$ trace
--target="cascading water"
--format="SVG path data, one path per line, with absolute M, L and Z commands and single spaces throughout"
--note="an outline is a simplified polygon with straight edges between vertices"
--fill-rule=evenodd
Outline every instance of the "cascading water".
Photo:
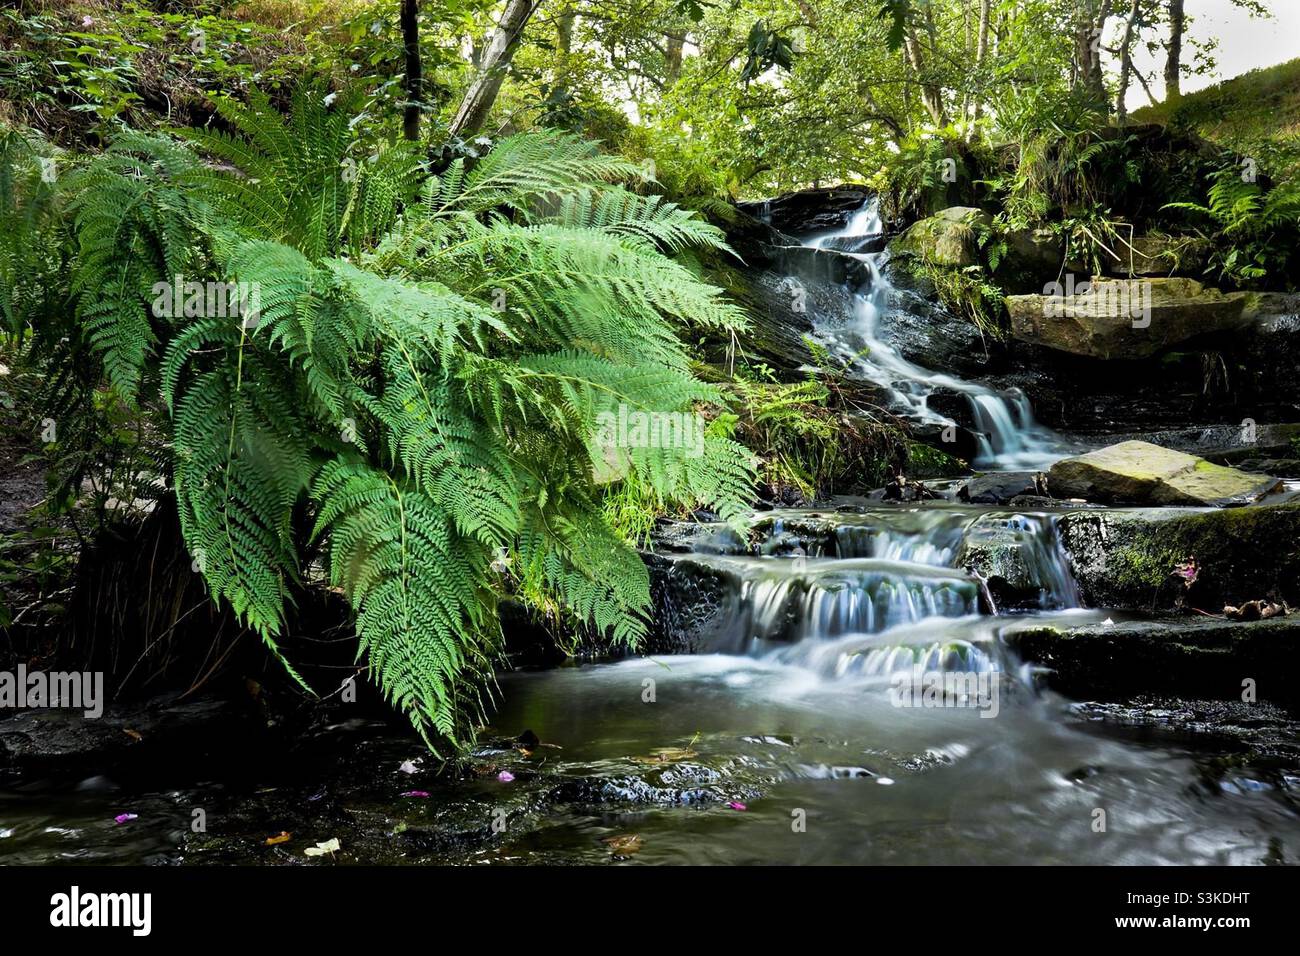
M 851 251 L 883 230 L 876 199 L 872 199 L 850 216 L 843 227 L 805 237 L 802 244 L 810 248 L 835 251 L 861 261 L 871 275 L 867 286 L 852 292 L 852 315 L 840 317 L 823 317 L 816 328 L 819 335 L 837 353 L 853 357 L 856 372 L 886 391 L 894 405 L 904 416 L 925 424 L 954 425 L 951 419 L 929 408 L 929 397 L 939 388 L 964 395 L 969 403 L 979 443 L 975 466 L 992 470 L 1042 469 L 1069 452 L 1065 442 L 1035 421 L 1027 396 L 1015 389 L 1004 394 L 953 375 L 932 371 L 907 360 L 880 332 L 880 324 L 897 292 L 884 270 L 888 252 L 863 253 Z
M 983 566 L 990 576 L 1008 577 L 1032 608 L 1047 611 L 1079 608 L 1079 593 L 1051 516 L 937 503 L 906 508 L 885 508 L 861 514 L 827 516 L 799 510 L 776 512 L 766 520 L 766 537 L 754 546 L 755 554 L 692 553 L 671 559 L 687 574 L 704 573 L 724 583 L 727 600 L 716 631 L 706 643 L 708 650 L 764 656 L 793 662 L 821 642 L 867 638 L 871 647 L 897 646 L 900 633 L 933 648 L 990 640 L 994 632 L 980 612 L 995 611 L 981 595 L 983 584 L 971 566 Z M 975 633 L 968 632 L 971 621 L 981 622 Z

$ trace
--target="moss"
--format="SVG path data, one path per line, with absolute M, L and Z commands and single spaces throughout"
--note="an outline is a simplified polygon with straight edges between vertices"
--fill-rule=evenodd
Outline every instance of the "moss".
M 1062 519 L 1063 538 L 1074 559 L 1076 571 L 1090 604 L 1107 607 L 1171 607 L 1181 598 L 1193 606 L 1214 611 L 1226 604 L 1269 597 L 1300 605 L 1300 504 L 1250 507 L 1169 515 L 1161 512 L 1115 512 L 1105 516 L 1081 514 Z M 1170 576 L 1179 564 L 1194 558 L 1199 569 L 1196 582 L 1189 588 Z
M 966 462 L 931 446 L 916 442 L 908 442 L 906 474 L 911 478 L 918 479 L 957 477 L 966 473 L 968 469 Z

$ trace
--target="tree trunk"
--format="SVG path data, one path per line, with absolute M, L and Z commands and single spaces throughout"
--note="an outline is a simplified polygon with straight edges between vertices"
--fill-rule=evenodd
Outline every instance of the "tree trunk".
M 1127 117 L 1126 97 L 1133 73 L 1132 46 L 1139 14 L 1141 0 L 1132 0 L 1125 26 L 1120 49 L 1120 69 L 1119 86 L 1116 99 L 1116 115 L 1120 126 L 1126 125 Z
M 509 0 L 483 54 L 479 70 L 466 93 L 450 126 L 452 135 L 464 138 L 471 136 L 479 130 L 485 121 L 498 94 L 507 69 L 517 48 L 524 28 L 541 0 Z
M 1112 13 L 1112 0 L 1076 0 L 1077 6 L 1074 23 L 1075 55 L 1075 86 L 1084 88 L 1105 111 L 1108 107 L 1101 57 L 1101 45 L 1106 23 Z
M 981 0 L 980 5 L 976 55 L 976 70 L 978 75 L 981 71 L 987 58 L 989 45 L 991 10 L 991 0 Z M 969 138 L 973 138 L 975 126 L 982 114 L 982 107 L 983 89 L 976 89 L 973 94 L 973 101 L 971 113 L 971 130 Z
M 680 76 L 683 61 L 684 39 L 684 33 L 677 35 L 666 35 L 665 74 L 664 89 L 671 88 Z
M 922 46 L 914 29 L 909 23 L 904 36 L 904 49 L 907 61 L 916 75 L 921 90 L 922 102 L 927 112 L 936 126 L 946 126 L 948 121 L 943 101 L 942 90 L 935 84 L 926 80 L 926 60 Z
M 1170 35 L 1167 47 L 1167 55 L 1164 73 L 1166 100 L 1181 97 L 1181 53 L 1185 25 L 1184 0 L 1169 0 L 1168 13 L 1170 28 Z
M 419 47 L 418 22 L 418 0 L 402 0 L 400 12 L 400 23 L 403 39 L 406 79 L 406 103 L 403 114 L 403 134 L 407 140 L 419 140 L 422 97 L 422 68 Z

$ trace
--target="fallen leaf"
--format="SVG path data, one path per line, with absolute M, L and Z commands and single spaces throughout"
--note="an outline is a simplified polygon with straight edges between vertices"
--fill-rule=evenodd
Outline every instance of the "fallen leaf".
M 417 773 L 419 768 L 413 760 L 405 760 L 399 765 L 398 772 L 409 774 L 413 774 Z
M 319 843 L 313 847 L 306 848 L 304 852 L 306 856 L 312 857 L 321 856 L 328 854 L 332 856 L 336 852 L 341 851 L 341 844 L 338 838 L 331 838 L 330 840 Z
M 1200 570 L 1196 558 L 1193 556 L 1178 564 L 1174 569 L 1172 573 L 1176 576 L 1182 578 L 1186 588 L 1190 588 L 1198 579 Z
M 604 838 L 602 842 L 609 846 L 612 853 L 619 856 L 629 856 L 641 851 L 644 842 L 641 836 L 637 834 L 626 834 Z
M 689 759 L 697 756 L 697 752 L 689 748 L 658 748 L 648 756 L 631 758 L 636 762 L 644 764 L 654 764 L 674 762 Z
M 272 846 L 288 842 L 291 838 L 291 834 L 286 831 L 282 831 L 277 835 L 269 837 L 263 842 L 268 846 Z
M 136 731 L 130 728 L 123 728 L 123 732 L 134 740 L 138 742 L 143 740 L 143 735 Z

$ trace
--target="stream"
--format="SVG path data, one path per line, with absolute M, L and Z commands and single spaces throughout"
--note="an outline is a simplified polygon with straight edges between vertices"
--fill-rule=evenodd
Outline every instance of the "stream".
M 1300 861 L 1300 768 L 1217 740 L 1179 736 L 1105 720 L 1042 687 L 1041 675 L 1017 659 L 1005 640 L 1018 627 L 1119 617 L 1083 607 L 1051 514 L 939 502 L 881 504 L 831 516 L 832 532 L 816 545 L 791 546 L 785 529 L 814 515 L 806 510 L 771 513 L 767 532 L 749 548 L 732 545 L 722 529 L 669 556 L 670 574 L 711 576 L 724 592 L 717 624 L 694 654 L 635 658 L 503 674 L 491 723 L 463 776 L 439 776 L 422 759 L 419 744 L 389 723 L 360 719 L 320 726 L 291 749 L 232 753 L 218 742 L 176 761 L 132 761 L 91 776 L 64 769 L 22 779 L 0 778 L 0 862 L 302 863 L 305 847 L 337 837 L 343 863 L 871 863 L 1252 864 Z M 1069 451 L 1062 439 L 1035 423 L 1026 400 L 909 363 L 876 334 L 889 286 L 880 254 L 860 256 L 874 279 L 840 323 L 820 326 L 818 335 L 855 360 L 858 373 L 885 389 L 898 409 L 919 420 L 940 420 L 925 401 L 937 385 L 967 395 L 985 439 L 978 466 L 988 470 L 1040 468 Z M 1036 586 L 1036 597 L 1015 610 L 990 615 L 977 580 L 962 565 L 963 546 L 992 530 L 1010 545 Z M 880 230 L 873 205 L 837 232 L 811 237 L 811 245 Z M 206 828 L 194 830 L 195 809 L 202 809 Z

